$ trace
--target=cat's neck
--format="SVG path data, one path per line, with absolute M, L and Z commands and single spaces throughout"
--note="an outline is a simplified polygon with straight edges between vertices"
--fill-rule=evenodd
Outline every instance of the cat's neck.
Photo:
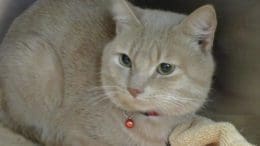
M 117 107 L 113 107 L 112 112 L 114 112 L 116 120 L 118 120 L 120 124 L 120 126 L 126 134 L 133 138 L 134 139 L 139 140 L 141 141 L 146 140 L 153 143 L 158 143 L 159 146 L 163 143 L 167 143 L 169 135 L 174 128 L 180 123 L 184 122 L 187 118 L 192 117 L 187 115 L 183 116 L 167 116 L 163 115 L 153 116 L 148 116 L 142 112 L 128 112 Z M 134 126 L 130 128 L 126 126 L 126 122 L 129 118 L 130 119 L 134 122 Z

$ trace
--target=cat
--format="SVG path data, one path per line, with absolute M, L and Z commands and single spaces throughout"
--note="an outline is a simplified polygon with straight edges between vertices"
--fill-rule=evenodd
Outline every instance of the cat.
M 86 145 L 105 146 L 109 145 L 118 146 L 162 146 L 167 144 L 169 135 L 176 125 L 185 121 L 195 116 L 195 112 L 203 105 L 209 92 L 215 67 L 211 52 L 217 23 L 215 9 L 210 5 L 203 6 L 188 15 L 158 10 L 142 9 L 122 0 L 38 0 L 25 12 L 15 20 L 3 41 L 0 50 L 0 84 L 3 113 L 1 119 L 9 127 L 27 136 L 31 136 L 46 145 L 71 145 L 80 146 Z

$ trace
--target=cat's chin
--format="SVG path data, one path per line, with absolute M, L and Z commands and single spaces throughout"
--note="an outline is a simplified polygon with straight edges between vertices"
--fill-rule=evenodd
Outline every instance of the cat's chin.
M 179 114 L 177 114 L 165 113 L 160 110 L 146 106 L 145 107 L 142 103 L 142 105 L 135 105 L 133 106 L 132 104 L 128 105 L 127 103 L 127 105 L 123 104 L 125 105 L 122 104 L 118 101 L 116 101 L 112 99 L 111 101 L 114 106 L 119 109 L 124 111 L 129 112 L 139 113 L 145 115 L 148 113 L 155 112 L 158 114 L 156 115 L 165 116 L 179 116 Z M 151 116 L 149 117 L 153 117 L 155 116 Z M 182 115 L 181 113 L 180 117 Z
M 144 108 L 145 107 L 140 108 L 136 108 L 127 106 L 124 106 L 116 102 L 117 103 L 113 102 L 112 102 L 116 107 L 123 111 L 128 112 L 132 112 L 142 114 L 146 116 L 149 117 L 153 117 L 151 118 L 156 117 L 181 117 L 187 115 L 191 115 L 195 113 L 196 113 L 197 110 L 185 111 L 174 110 L 171 112 L 165 112 L 158 109 L 159 110 L 154 109 Z M 152 112 L 156 112 L 157 115 L 155 116 L 147 116 L 148 115 L 146 114 Z

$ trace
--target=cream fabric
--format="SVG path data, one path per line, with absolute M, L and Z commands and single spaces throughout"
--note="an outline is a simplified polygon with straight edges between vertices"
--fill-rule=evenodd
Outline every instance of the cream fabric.
M 172 146 L 205 146 L 210 144 L 218 146 L 254 146 L 248 142 L 247 141 L 237 130 L 232 124 L 225 122 L 215 122 L 206 118 L 202 117 L 196 117 L 193 121 L 189 121 L 180 125 L 176 128 L 174 130 L 170 137 L 170 142 Z

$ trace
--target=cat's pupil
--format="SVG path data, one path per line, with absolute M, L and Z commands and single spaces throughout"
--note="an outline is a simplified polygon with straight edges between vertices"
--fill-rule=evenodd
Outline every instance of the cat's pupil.
M 126 67 L 131 68 L 131 61 L 129 57 L 125 54 L 121 54 L 120 59 L 121 66 L 122 65 Z
M 175 66 L 172 65 L 167 63 L 161 63 L 158 68 L 157 71 L 159 73 L 162 75 L 168 75 L 172 73 L 174 71 L 175 67 Z
M 161 66 L 161 70 L 164 72 L 169 72 L 167 71 L 171 70 L 171 65 L 170 64 L 162 63 Z

